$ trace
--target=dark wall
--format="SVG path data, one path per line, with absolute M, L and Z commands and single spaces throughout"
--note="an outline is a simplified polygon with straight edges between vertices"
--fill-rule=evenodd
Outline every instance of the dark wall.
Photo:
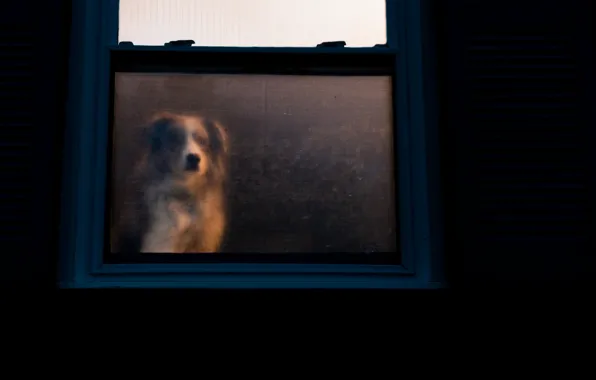
M 2 259 L 0 273 L 1 281 L 15 281 L 22 285 L 36 285 L 51 286 L 55 284 L 57 263 L 59 188 L 61 165 L 60 155 L 65 112 L 66 79 L 68 52 L 68 31 L 70 23 L 70 2 L 65 0 L 39 1 L 24 0 L 7 2 L 0 13 L 0 245 L 2 249 Z
M 444 187 L 445 227 L 448 272 L 453 283 L 464 284 L 474 281 L 588 280 L 594 269 L 594 141 L 594 113 L 588 92 L 592 91 L 594 63 L 591 24 L 593 2 L 582 1 L 526 0 L 522 1 L 452 0 L 436 3 L 439 53 L 438 69 L 441 106 L 442 178 Z

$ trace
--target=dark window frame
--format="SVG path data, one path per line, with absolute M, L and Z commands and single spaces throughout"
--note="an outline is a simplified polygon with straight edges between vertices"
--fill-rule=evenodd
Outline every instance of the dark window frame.
M 387 48 L 242 48 L 194 47 L 182 48 L 156 47 L 117 47 L 118 0 L 102 1 L 82 0 L 73 4 L 73 20 L 70 69 L 69 116 L 66 138 L 66 152 L 61 232 L 61 286 L 79 288 L 102 287 L 170 287 L 279 288 L 426 288 L 440 286 L 438 274 L 432 264 L 440 256 L 439 245 L 431 244 L 430 225 L 436 223 L 437 213 L 429 208 L 429 197 L 435 193 L 428 188 L 429 165 L 438 164 L 430 161 L 426 147 L 429 133 L 434 133 L 425 120 L 425 96 L 423 85 L 422 12 L 419 0 L 387 0 Z M 106 202 L 105 188 L 108 177 L 108 138 L 111 58 L 115 54 L 155 53 L 174 52 L 189 54 L 215 51 L 263 53 L 272 52 L 334 56 L 343 54 L 347 57 L 385 54 L 394 56 L 394 72 L 399 78 L 394 89 L 395 131 L 398 174 L 399 231 L 402 261 L 400 265 L 288 263 L 204 263 L 116 264 L 104 262 L 104 222 Z

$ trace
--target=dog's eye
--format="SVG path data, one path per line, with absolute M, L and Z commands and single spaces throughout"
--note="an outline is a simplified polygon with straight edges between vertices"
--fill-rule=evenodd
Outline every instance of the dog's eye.
M 163 144 L 166 149 L 171 150 L 176 149 L 180 145 L 181 141 L 180 137 L 175 133 L 174 132 L 170 132 L 163 136 Z
M 206 146 L 208 142 L 207 141 L 204 137 L 201 136 L 197 133 L 195 131 L 192 135 L 194 140 L 198 143 L 203 146 Z

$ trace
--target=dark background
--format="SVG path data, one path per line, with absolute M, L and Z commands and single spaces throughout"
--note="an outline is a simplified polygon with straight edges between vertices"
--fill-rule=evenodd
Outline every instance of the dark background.
M 435 100 L 428 94 L 428 104 L 436 108 L 426 116 L 438 123 L 439 139 L 429 138 L 429 146 L 439 148 L 430 158 L 439 158 L 440 165 L 429 170 L 439 171 L 441 180 L 433 184 L 433 206 L 441 206 L 441 218 L 433 227 L 433 249 L 445 251 L 445 268 L 449 284 L 458 285 L 541 283 L 547 281 L 591 280 L 594 268 L 594 201 L 595 197 L 594 114 L 593 2 L 581 0 L 425 0 L 425 53 L 426 87 L 439 93 Z M 0 192 L 0 242 L 3 248 L 1 268 L 2 281 L 14 281 L 23 285 L 56 286 L 57 274 L 61 165 L 64 136 L 67 62 L 71 3 L 67 0 L 37 1 L 23 0 L 4 4 L 0 13 L 0 140 L 2 144 Z M 513 73 L 526 88 L 498 85 L 511 83 Z M 539 159 L 543 169 L 530 165 L 532 158 Z M 527 56 L 524 69 L 519 57 L 522 52 Z M 540 43 L 523 37 L 544 37 Z M 487 115 L 501 123 L 486 122 Z M 541 92 L 549 87 L 552 92 Z
M 443 182 L 444 230 L 448 281 L 458 285 L 506 283 L 513 284 L 538 284 L 592 281 L 595 267 L 595 156 L 594 81 L 593 2 L 579 0 L 563 1 L 558 0 L 488 1 L 460 0 L 429 2 L 439 7 L 434 17 L 437 27 L 438 56 L 436 73 L 439 79 L 441 165 Z
M 126 185 L 136 160 L 143 151 L 141 129 L 154 113 L 165 110 L 173 112 L 196 112 L 221 121 L 227 130 L 230 141 L 230 165 L 227 202 L 229 206 L 227 239 L 222 252 L 304 253 L 311 252 L 395 252 L 397 244 L 394 193 L 392 98 L 391 77 L 327 76 L 142 74 L 118 73 L 115 78 L 113 213 L 120 216 L 120 205 L 138 194 L 138 190 Z

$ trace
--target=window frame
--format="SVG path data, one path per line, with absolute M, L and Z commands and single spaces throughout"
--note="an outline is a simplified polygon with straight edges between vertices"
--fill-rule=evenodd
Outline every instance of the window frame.
M 246 49 L 305 52 L 314 50 L 331 54 L 341 54 L 347 49 L 364 54 L 381 49 L 396 56 L 395 73 L 399 76 L 394 101 L 396 151 L 399 175 L 397 193 L 399 205 L 398 221 L 402 261 L 401 265 L 329 264 L 206 263 L 202 264 L 110 264 L 103 262 L 104 238 L 104 219 L 106 203 L 106 183 L 109 174 L 107 165 L 110 86 L 110 51 L 117 49 L 139 49 L 118 47 L 118 0 L 83 0 L 73 2 L 68 110 L 66 131 L 61 230 L 60 286 L 66 288 L 116 288 L 139 287 L 162 288 L 196 287 L 201 288 L 440 288 L 440 274 L 433 270 L 433 261 L 440 256 L 439 245 L 431 244 L 430 227 L 439 213 L 429 209 L 429 172 L 426 146 L 429 133 L 433 133 L 426 123 L 423 84 L 422 15 L 420 2 L 416 0 L 386 0 L 387 48 L 224 48 L 228 50 Z M 152 46 L 140 48 L 157 50 L 222 49 L 215 47 L 176 48 Z

